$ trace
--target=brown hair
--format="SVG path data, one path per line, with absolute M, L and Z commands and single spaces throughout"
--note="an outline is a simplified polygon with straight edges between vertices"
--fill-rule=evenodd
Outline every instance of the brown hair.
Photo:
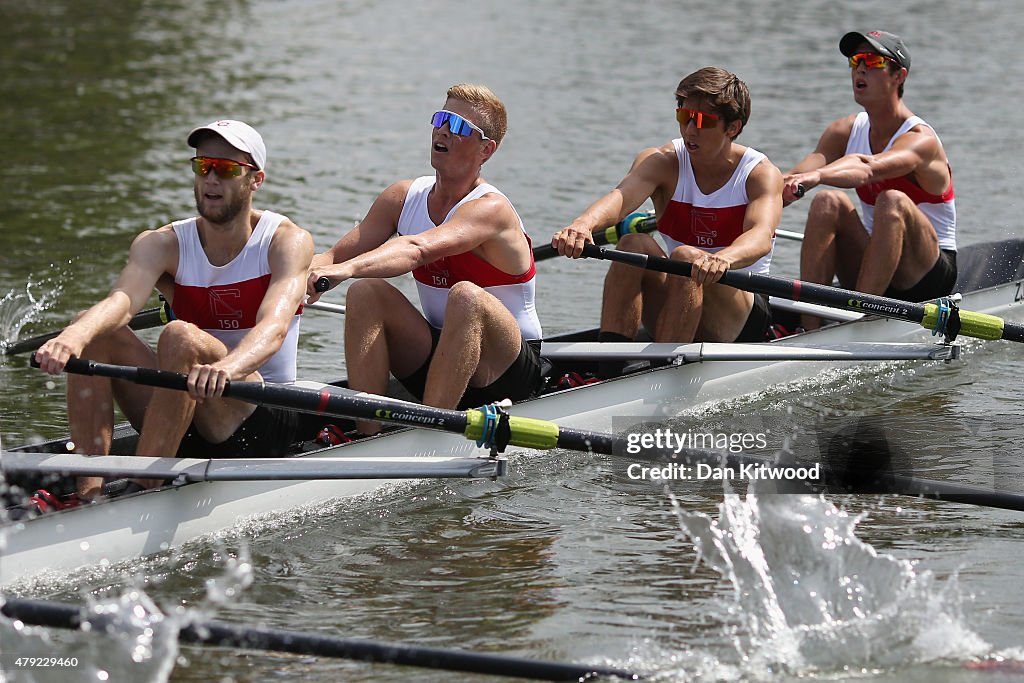
M 499 145 L 507 131 L 507 113 L 504 105 L 498 97 L 486 86 L 473 84 L 455 84 L 447 90 L 447 98 L 455 99 L 465 102 L 473 107 L 480 116 L 480 121 L 476 122 L 486 135 Z
M 675 92 L 679 107 L 685 99 L 692 97 L 702 97 L 713 111 L 724 118 L 726 126 L 733 121 L 741 121 L 740 133 L 749 119 L 751 108 L 750 94 L 746 84 L 735 75 L 718 67 L 709 66 L 692 73 L 681 80 Z

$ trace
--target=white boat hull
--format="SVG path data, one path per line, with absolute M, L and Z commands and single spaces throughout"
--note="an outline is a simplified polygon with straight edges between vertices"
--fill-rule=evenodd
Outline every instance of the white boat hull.
M 164 551 L 265 515 L 294 510 L 297 506 L 365 495 L 409 484 L 402 480 L 339 480 L 323 481 L 202 482 L 120 497 L 102 503 L 43 515 L 29 520 L 0 527 L 0 585 L 9 585 L 29 578 L 65 574 L 84 567 L 112 564 Z M 511 407 L 512 414 L 554 421 L 564 426 L 607 432 L 613 417 L 670 417 L 702 404 L 759 393 L 778 385 L 806 379 L 849 362 L 833 361 L 715 361 L 664 367 L 600 383 L 560 391 Z M 376 457 L 400 455 L 470 457 L 486 453 L 459 435 L 406 428 L 321 453 L 335 457 L 345 456 Z M 772 344 L 787 345 L 838 344 L 855 341 L 925 341 L 932 337 L 918 326 L 901 321 L 868 318 L 782 339 Z M 1021 304 L 1021 279 L 965 295 L 963 309 L 1002 315 Z

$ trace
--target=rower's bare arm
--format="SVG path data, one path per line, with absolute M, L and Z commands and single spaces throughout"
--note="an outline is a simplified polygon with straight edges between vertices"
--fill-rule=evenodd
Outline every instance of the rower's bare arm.
M 818 183 L 835 187 L 851 189 L 893 178 L 900 177 L 913 173 L 927 164 L 938 153 L 938 143 L 935 137 L 920 133 L 908 132 L 900 137 L 890 150 L 875 155 L 855 154 L 847 155 L 818 171 L 819 179 Z
M 516 213 L 506 199 L 496 194 L 489 194 L 461 205 L 448 221 L 434 228 L 415 235 L 399 236 L 383 244 L 371 252 L 357 256 L 338 266 L 342 278 L 385 278 L 399 276 L 439 259 L 474 250 L 491 241 L 499 239 L 504 235 L 517 237 L 525 243 Z
M 814 151 L 807 155 L 783 177 L 783 203 L 787 206 L 801 197 L 802 193 L 797 191 L 802 184 L 804 191 L 810 190 L 813 186 L 809 177 L 812 173 L 844 157 L 847 144 L 856 116 L 852 115 L 835 121 L 827 127 L 820 138 Z
M 315 256 L 313 262 L 314 266 L 328 265 L 342 262 L 357 255 L 370 251 L 381 245 L 394 234 L 411 180 L 403 180 L 393 184 L 378 195 L 365 216 L 355 227 L 344 235 L 330 248 L 324 252 Z
M 109 294 L 81 315 L 55 338 L 43 344 L 35 355 L 41 369 L 54 374 L 61 372 L 67 361 L 73 356 L 80 357 L 84 349 L 93 339 L 116 330 L 128 324 L 134 314 L 141 310 L 151 296 L 158 280 L 166 273 L 172 273 L 176 270 L 177 258 L 177 239 L 169 225 L 159 229 L 144 232 L 136 237 L 130 249 L 128 261 Z
M 728 269 L 736 269 L 750 266 L 769 253 L 772 247 L 772 237 L 781 220 L 782 204 L 782 173 L 767 159 L 763 159 L 749 175 L 746 182 L 748 202 L 745 214 L 743 232 L 728 246 L 716 252 L 715 256 L 724 261 Z M 713 281 L 722 277 L 719 272 Z
M 275 232 L 268 254 L 268 261 L 271 273 L 268 288 L 257 313 L 255 324 L 231 351 L 228 355 L 211 366 L 224 371 L 225 379 L 243 379 L 265 364 L 280 348 L 286 336 L 293 317 L 301 304 L 306 290 L 306 278 L 313 255 L 313 239 L 307 231 L 286 220 L 281 223 Z
M 595 202 L 571 223 L 553 235 L 551 244 L 560 254 L 573 258 L 580 258 L 584 244 L 593 243 L 593 230 L 616 224 L 650 198 L 655 198 L 656 205 L 665 203 L 659 195 L 672 191 L 678 172 L 678 164 L 673 147 L 670 143 L 660 148 L 648 148 L 638 154 L 630 170 L 616 188 Z
M 395 183 L 384 190 L 375 200 L 366 215 L 354 228 L 344 235 L 329 249 L 313 257 L 307 279 L 307 294 L 311 303 L 319 299 L 322 293 L 315 290 L 315 283 L 322 277 L 328 277 L 332 287 L 346 279 L 338 276 L 342 270 L 339 265 L 356 256 L 372 251 L 383 244 L 395 234 L 402 209 L 411 181 L 403 180 Z

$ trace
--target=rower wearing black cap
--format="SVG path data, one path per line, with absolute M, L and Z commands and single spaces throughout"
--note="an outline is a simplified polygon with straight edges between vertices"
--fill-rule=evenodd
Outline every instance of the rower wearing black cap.
M 951 169 L 940 139 L 929 124 L 909 110 L 902 98 L 911 63 L 909 50 L 901 37 L 887 31 L 849 32 L 839 41 L 840 52 L 848 58 L 855 100 L 865 111 L 834 121 L 823 133 L 814 151 L 797 164 L 784 178 L 783 198 L 787 205 L 800 198 L 800 186 L 809 191 L 819 185 L 856 190 L 860 206 L 860 213 L 849 195 L 836 189 L 816 193 L 809 210 L 801 256 L 801 279 L 830 285 L 837 276 L 842 287 L 917 302 L 950 294 L 956 282 L 956 213 Z M 808 329 L 820 326 L 820 319 L 804 315 L 803 324 Z

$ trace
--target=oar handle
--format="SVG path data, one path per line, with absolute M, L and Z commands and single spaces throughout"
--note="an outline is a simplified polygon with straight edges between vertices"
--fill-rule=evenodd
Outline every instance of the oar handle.
M 615 245 L 623 235 L 649 233 L 654 232 L 657 228 L 656 218 L 652 213 L 636 212 L 628 215 L 616 225 L 597 229 L 592 232 L 592 236 L 596 245 Z M 534 261 L 544 260 L 557 256 L 557 251 L 550 243 L 533 248 Z
M 323 276 L 318 278 L 314 284 L 314 290 L 319 293 L 327 292 L 331 288 L 331 284 L 330 280 L 327 276 Z
M 72 358 L 65 365 L 64 371 L 68 373 L 93 376 L 100 376 L 124 380 L 155 387 L 187 391 L 187 376 L 179 373 L 139 367 L 106 364 L 84 359 Z M 33 353 L 30 360 L 31 367 L 39 368 L 35 353 Z

